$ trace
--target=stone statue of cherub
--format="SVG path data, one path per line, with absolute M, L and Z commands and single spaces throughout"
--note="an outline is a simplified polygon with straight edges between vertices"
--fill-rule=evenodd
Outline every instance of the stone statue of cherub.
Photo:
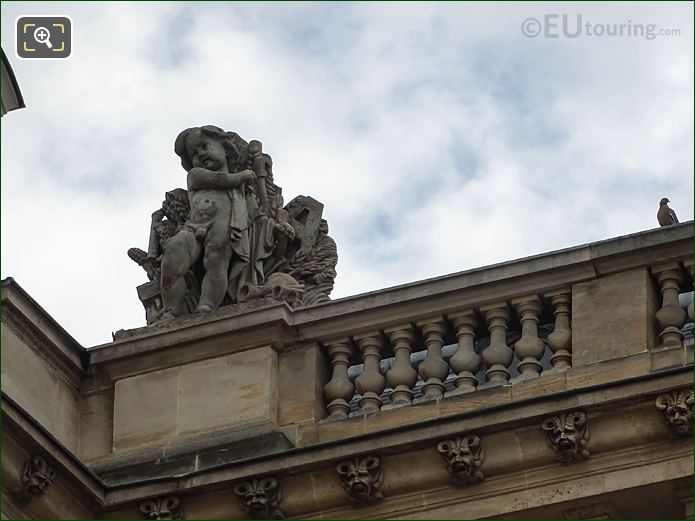
M 186 286 L 184 276 L 202 255 L 205 272 L 202 280 L 199 303 L 195 311 L 202 312 L 210 311 L 220 306 L 226 294 L 229 280 L 228 272 L 233 255 L 242 263 L 248 263 L 250 259 L 249 226 L 249 215 L 245 190 L 247 184 L 255 182 L 255 173 L 248 169 L 237 172 L 229 172 L 229 164 L 235 164 L 238 152 L 230 136 L 218 127 L 206 126 L 187 129 L 180 133 L 175 143 L 175 151 L 181 159 L 182 166 L 188 171 L 187 180 L 190 213 L 183 227 L 169 240 L 161 262 L 161 287 L 163 311 L 162 319 L 186 314 L 185 303 Z
M 222 306 L 266 298 L 283 301 L 294 307 L 326 302 L 333 287 L 337 254 L 335 243 L 328 235 L 327 222 L 321 219 L 323 204 L 307 196 L 297 196 L 285 206 L 281 188 L 273 182 L 272 158 L 263 151 L 260 141 L 247 142 L 234 132 L 227 132 L 216 126 L 207 125 L 183 130 L 176 139 L 174 149 L 187 173 L 187 189 L 179 188 L 167 192 L 161 208 L 152 213 L 148 249 L 130 248 L 128 256 L 145 270 L 150 281 L 137 287 L 138 295 L 145 308 L 148 324 L 194 312 L 208 312 Z

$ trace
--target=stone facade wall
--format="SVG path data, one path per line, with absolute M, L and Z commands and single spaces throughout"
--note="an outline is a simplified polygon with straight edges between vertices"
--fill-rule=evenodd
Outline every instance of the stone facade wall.
M 692 222 L 303 308 L 273 304 L 235 313 L 221 309 L 204 317 L 190 316 L 121 334 L 115 342 L 84 350 L 11 280 L 3 282 L 3 517 L 139 519 L 329 518 L 565 518 L 569 519 L 678 518 L 692 517 L 692 311 L 679 308 L 678 295 L 692 289 Z

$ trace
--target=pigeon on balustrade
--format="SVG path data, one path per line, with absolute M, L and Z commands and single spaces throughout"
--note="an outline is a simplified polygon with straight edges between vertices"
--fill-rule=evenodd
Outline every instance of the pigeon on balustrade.
M 657 219 L 661 227 L 679 223 L 678 219 L 674 210 L 669 207 L 667 203 L 670 202 L 668 198 L 661 198 L 659 209 L 657 213 Z

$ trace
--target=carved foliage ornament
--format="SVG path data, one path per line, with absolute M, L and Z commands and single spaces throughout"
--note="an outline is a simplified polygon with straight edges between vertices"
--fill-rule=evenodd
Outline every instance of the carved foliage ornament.
M 587 445 L 589 438 L 589 431 L 585 412 L 574 411 L 547 418 L 543 422 L 542 427 L 546 432 L 552 448 L 558 455 L 560 461 L 565 463 L 588 458 L 590 455 Z
M 23 499 L 29 499 L 34 497 L 38 497 L 44 494 L 46 487 L 52 484 L 55 474 L 54 469 L 46 462 L 44 458 L 38 455 L 34 455 L 26 461 L 21 478 L 21 482 L 16 491 L 19 497 Z
M 459 484 L 471 483 L 484 480 L 484 474 L 479 469 L 484 460 L 484 453 L 479 435 L 468 434 L 463 436 L 441 441 L 437 446 L 437 450 L 444 460 L 448 468 L 452 475 L 454 483 Z
M 182 519 L 181 504 L 180 499 L 176 496 L 171 495 L 145 501 L 140 504 L 140 510 L 144 515 L 146 519 L 163 520 L 173 520 Z
M 692 432 L 693 428 L 693 401 L 694 403 L 693 389 L 682 389 L 672 391 L 659 395 L 656 400 L 655 405 L 663 414 L 668 424 L 679 434 L 688 434 Z
M 352 502 L 356 504 L 367 504 L 383 499 L 383 495 L 379 490 L 382 483 L 382 474 L 380 458 L 373 456 L 365 456 L 341 461 L 337 466 L 337 472 Z
M 254 479 L 237 483 L 234 488 L 234 492 L 239 498 L 242 507 L 251 519 L 284 519 L 284 515 L 278 507 L 281 499 L 281 494 L 278 481 L 274 478 L 270 477 L 263 477 L 265 478 Z

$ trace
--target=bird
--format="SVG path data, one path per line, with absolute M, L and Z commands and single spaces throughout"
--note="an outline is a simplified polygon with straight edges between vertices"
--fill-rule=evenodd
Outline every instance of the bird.
M 670 202 L 668 198 L 661 198 L 659 209 L 657 213 L 657 219 L 661 227 L 679 223 L 679 221 L 674 210 L 669 207 L 667 203 Z

